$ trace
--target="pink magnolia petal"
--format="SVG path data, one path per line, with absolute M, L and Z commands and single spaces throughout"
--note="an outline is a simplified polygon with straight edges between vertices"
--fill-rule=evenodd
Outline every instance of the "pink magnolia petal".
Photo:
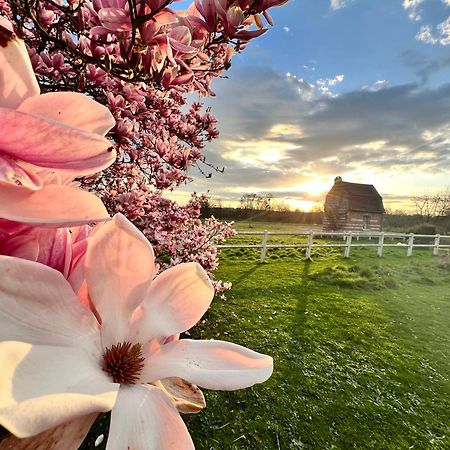
M 67 228 L 48 228 L 19 225 L 16 230 L 10 230 L 13 232 L 8 234 L 4 237 L 0 236 L 0 254 L 17 257 L 39 262 L 59 271 L 67 278 L 71 270 L 75 255 L 78 260 L 83 249 L 82 245 L 86 240 L 73 244 L 73 237 L 77 237 L 77 230 L 88 226 L 72 228 L 73 232 Z
M 22 259 L 5 256 L 0 256 L 0 340 L 17 340 L 34 344 L 61 345 L 83 344 L 88 348 L 97 348 L 99 335 L 96 321 L 92 313 L 80 304 L 74 294 L 69 284 L 60 273 L 41 264 Z
M 142 306 L 142 315 L 132 327 L 133 338 L 135 342 L 145 343 L 154 338 L 163 339 L 191 328 L 197 323 L 209 307 L 214 295 L 214 289 L 204 269 L 197 263 L 184 263 L 164 271 L 155 278 Z
M 194 450 L 194 446 L 186 426 L 180 416 L 167 397 L 161 390 L 153 386 L 138 386 L 121 387 L 119 393 L 116 404 L 112 411 L 109 435 L 106 450 L 122 450 L 126 449 L 141 450 Z
M 117 32 L 125 32 L 131 30 L 131 20 L 129 14 L 122 8 L 102 8 L 98 13 L 98 17 L 103 26 L 109 30 Z
M 151 382 L 159 379 L 171 377 L 180 377 L 194 384 L 204 388 L 218 390 L 232 390 L 245 388 L 265 381 L 271 376 L 273 369 L 273 361 L 271 357 L 232 343 L 212 340 L 208 341 L 198 341 L 183 339 L 162 346 L 159 350 L 150 355 L 146 362 L 141 378 L 147 382 Z
M 143 300 L 152 280 L 154 269 L 154 257 L 153 250 L 147 239 L 124 216 L 117 214 L 112 221 L 98 227 L 88 245 L 86 256 L 86 279 L 91 300 L 102 320 L 102 339 L 105 347 L 127 340 L 129 335 L 129 324 L 133 312 Z
M 102 26 L 95 26 L 91 28 L 90 28 L 89 32 L 90 36 L 94 36 L 95 35 L 100 36 L 107 35 L 112 32 L 106 28 Z
M 69 276 L 67 280 L 78 297 L 80 299 L 80 291 L 83 287 L 83 293 L 82 297 L 88 297 L 88 293 L 87 288 L 85 277 L 85 255 L 83 255 L 73 267 Z M 87 305 L 89 302 L 83 300 L 83 304 Z
M 84 226 L 73 228 L 71 229 L 72 233 L 72 259 L 69 274 L 73 272 L 85 255 L 86 254 L 88 241 L 87 238 L 91 230 L 91 226 L 85 225 Z
M 61 272 L 64 276 L 66 278 L 69 272 L 72 257 L 71 234 L 67 228 L 59 228 L 55 229 L 49 228 L 35 228 L 31 233 L 38 239 L 39 245 L 39 252 L 37 261 Z
M 0 182 L 0 218 L 18 222 L 37 225 L 68 226 L 73 226 L 108 220 L 109 216 L 101 200 L 94 195 L 81 189 L 69 186 L 48 185 L 37 191 L 30 190 L 24 187 Z
M 111 410 L 116 401 L 119 385 L 111 382 L 100 366 L 85 350 L 76 347 L 36 346 L 22 342 L 7 341 L 0 343 L 0 359 L 2 363 L 2 371 L 0 371 L 0 424 L 19 438 L 26 438 L 82 416 L 97 412 L 105 412 Z
M 3 235 L 4 232 L 7 235 L 14 234 L 18 232 L 22 232 L 28 230 L 30 226 L 16 222 L 5 220 L 0 218 L 0 231 Z
M 12 434 L 0 442 L 0 450 L 38 450 L 42 449 L 61 450 L 77 450 L 80 446 L 98 416 L 97 412 L 80 417 L 34 436 L 29 438 L 19 439 Z
M 249 30 L 243 30 L 236 33 L 234 37 L 235 37 L 243 41 L 248 41 L 252 39 L 260 36 L 266 32 L 267 31 L 269 31 L 266 29 L 262 29 L 258 30 L 253 30 L 247 31 Z
M 178 16 L 171 10 L 167 8 L 156 14 L 154 17 L 155 22 L 160 26 L 167 25 L 178 22 Z
M 0 244 L 0 254 L 3 255 L 12 256 L 25 259 L 32 261 L 36 261 L 38 257 L 39 253 L 39 244 L 37 240 L 34 236 L 20 235 L 19 236 L 9 237 L 4 240 L 6 241 Z
M 17 184 L 19 184 L 33 190 L 41 189 L 44 184 L 42 178 L 32 170 L 26 164 L 22 165 L 19 164 L 15 161 L 8 157 L 0 157 L 0 181 Z
M 66 279 L 70 273 L 73 256 L 72 238 L 70 233 L 67 228 L 59 228 L 54 240 L 51 244 L 51 250 L 49 256 L 49 266 L 55 268 L 61 272 Z M 58 255 L 61 255 L 62 252 L 64 252 L 64 258 L 58 258 Z M 61 266 L 54 266 L 55 263 L 61 261 Z M 41 248 L 47 249 L 47 247 L 43 247 L 41 243 Z
M 46 117 L 67 125 L 104 136 L 115 124 L 115 120 L 109 110 L 104 106 L 83 94 L 70 92 L 53 92 L 29 98 L 19 106 L 18 111 Z
M 41 167 L 56 169 L 62 172 L 74 174 L 78 176 L 92 174 L 105 168 L 114 162 L 116 155 L 115 151 L 111 150 L 112 145 L 107 139 L 96 134 L 88 132 L 47 119 L 18 111 L 0 108 L 0 122 L 2 126 L 2 133 L 0 133 L 0 154 L 6 155 Z
M 40 90 L 34 74 L 26 48 L 23 42 L 13 33 L 11 23 L 0 15 L 0 107 L 15 109 L 26 98 L 39 95 Z

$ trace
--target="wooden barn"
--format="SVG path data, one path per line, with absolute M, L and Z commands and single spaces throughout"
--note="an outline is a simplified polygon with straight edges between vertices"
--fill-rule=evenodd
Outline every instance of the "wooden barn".
M 333 187 L 328 193 L 325 200 L 325 208 L 324 221 L 323 225 L 325 230 L 344 231 L 381 231 L 384 208 L 382 198 L 373 185 L 353 183 L 342 181 L 342 177 L 336 177 Z

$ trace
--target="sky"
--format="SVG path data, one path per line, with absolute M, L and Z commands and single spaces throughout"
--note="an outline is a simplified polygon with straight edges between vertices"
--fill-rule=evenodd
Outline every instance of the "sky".
M 236 205 L 242 195 L 250 193 L 269 194 L 294 208 L 308 210 L 323 199 L 337 175 L 350 182 L 373 184 L 384 198 L 385 207 L 391 210 L 412 208 L 411 196 L 450 188 L 450 0 L 292 0 L 284 6 L 270 10 L 275 25 L 266 34 L 250 43 L 243 53 L 234 58 L 225 78 L 214 80 L 212 87 L 216 96 L 205 101 L 219 121 L 220 137 L 208 145 L 205 151 L 207 161 L 225 169 L 223 173 L 213 173 L 212 178 L 204 178 L 196 168 L 191 169 L 192 182 L 182 187 L 177 195 L 180 200 L 190 192 L 206 192 L 226 205 Z

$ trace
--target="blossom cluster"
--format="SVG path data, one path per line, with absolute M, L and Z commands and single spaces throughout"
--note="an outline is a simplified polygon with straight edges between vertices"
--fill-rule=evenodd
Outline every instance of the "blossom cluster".
M 234 54 L 243 50 L 249 41 L 263 34 L 273 21 L 267 9 L 282 4 L 286 0 L 197 0 L 185 10 L 175 10 L 173 0 L 46 0 L 0 0 L 0 10 L 15 23 L 16 29 L 26 42 L 34 70 L 45 92 L 67 90 L 85 93 L 109 108 L 117 124 L 108 132 L 118 156 L 116 162 L 97 176 L 83 179 L 83 185 L 100 195 L 111 215 L 119 209 L 152 240 L 159 258 L 188 262 L 192 257 L 186 250 L 196 248 L 196 259 L 208 270 L 217 264 L 213 247 L 199 242 L 189 243 L 192 223 L 198 220 L 195 197 L 185 208 L 162 201 L 159 193 L 148 193 L 174 188 L 190 180 L 188 170 L 196 165 L 205 175 L 220 168 L 209 166 L 202 153 L 206 143 L 217 137 L 216 118 L 198 102 L 187 105 L 186 94 L 196 92 L 202 96 L 213 95 L 210 82 L 230 66 Z M 160 221 L 146 220 L 142 209 L 129 206 L 140 202 L 145 197 L 145 212 L 176 209 L 171 219 L 177 225 L 162 232 L 154 225 Z M 200 239 L 210 235 L 219 239 L 233 233 L 226 225 L 210 220 L 202 232 L 200 223 L 195 224 L 195 235 Z M 188 211 L 192 215 L 190 220 L 183 219 Z M 164 218 L 170 216 L 163 211 Z M 185 236 L 183 243 L 179 236 Z
M 11 23 L 0 14 L 0 365 L 0 425 L 12 433 L 0 443 L 1 448 L 77 450 L 99 414 L 111 411 L 107 450 L 170 450 L 195 448 L 180 413 L 196 413 L 206 406 L 200 388 L 226 390 L 242 389 L 267 380 L 272 372 L 272 358 L 224 340 L 195 341 L 181 337 L 200 320 L 213 299 L 214 290 L 206 271 L 196 261 L 178 264 L 163 271 L 157 267 L 153 248 L 148 239 L 120 212 L 111 219 L 103 203 L 94 194 L 80 188 L 77 178 L 92 176 L 114 163 L 117 151 L 105 136 L 116 123 L 109 109 L 83 94 L 65 91 L 41 93 L 25 45 L 17 36 Z M 63 7 L 78 7 L 70 1 Z
M 221 243 L 227 238 L 232 236 L 236 233 L 230 224 L 220 222 L 213 217 L 204 220 L 200 220 L 201 208 L 204 199 L 203 195 L 198 196 L 194 194 L 186 205 L 179 205 L 175 202 L 165 197 L 158 191 L 149 191 L 147 186 L 144 182 L 141 188 L 137 187 L 131 192 L 122 192 L 112 189 L 105 191 L 102 197 L 108 210 L 120 212 L 130 219 L 142 232 L 152 244 L 162 269 L 184 262 L 197 262 L 207 271 L 212 279 L 216 292 L 226 290 L 229 284 L 214 279 L 213 271 L 217 268 L 218 263 L 216 245 Z

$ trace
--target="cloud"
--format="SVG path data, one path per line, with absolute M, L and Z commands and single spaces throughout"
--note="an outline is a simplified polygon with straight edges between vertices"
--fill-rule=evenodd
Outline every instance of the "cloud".
M 407 12 L 408 10 L 408 17 L 412 20 L 416 21 L 420 21 L 422 18 L 418 10 L 419 6 L 425 1 L 423 0 L 404 0 L 403 3 L 403 7 Z
M 330 97 L 334 97 L 338 94 L 334 94 L 330 91 L 330 87 L 332 87 L 343 82 L 345 78 L 343 74 L 339 74 L 341 75 L 336 75 L 335 77 L 331 78 L 320 79 L 316 82 L 318 90 L 322 96 Z
M 286 76 L 289 81 L 298 85 L 298 92 L 301 97 L 305 100 L 312 100 L 320 96 L 333 97 L 338 95 L 333 92 L 329 89 L 343 82 L 345 77 L 343 74 L 336 75 L 335 77 L 329 78 L 321 78 L 313 83 L 309 83 L 302 78 L 288 72 Z
M 362 91 L 363 90 L 374 92 L 384 89 L 385 89 L 389 86 L 389 82 L 386 80 L 377 80 L 377 81 L 369 85 L 366 85 L 362 87 Z
M 450 45 L 450 16 L 446 20 L 436 26 L 434 32 L 431 25 L 426 25 L 422 26 L 416 36 L 416 39 L 425 43 L 434 45 L 439 44 L 445 46 Z
M 414 173 L 432 173 L 435 178 L 450 171 L 450 83 L 432 89 L 413 84 L 389 86 L 385 80 L 377 80 L 371 85 L 335 96 L 322 95 L 319 82 L 309 83 L 297 77 L 280 74 L 267 68 L 247 67 L 245 71 L 238 69 L 226 80 L 222 80 L 214 87 L 218 97 L 208 101 L 219 121 L 221 137 L 207 147 L 207 161 L 226 167 L 225 173 L 206 180 L 196 179 L 199 191 L 210 189 L 225 200 L 238 200 L 242 192 L 256 192 L 280 189 L 291 192 L 302 192 L 302 185 L 311 184 L 319 176 L 332 180 L 337 174 L 356 181 L 366 182 L 381 177 L 391 178 Z M 343 81 L 344 77 L 336 76 L 323 83 L 329 87 Z
M 420 28 L 420 29 L 416 36 L 416 39 L 423 42 L 430 44 L 434 44 L 438 43 L 438 39 L 436 39 L 433 35 L 432 31 L 432 27 L 429 25 L 425 25 Z
M 346 7 L 350 4 L 354 2 L 356 0 L 331 0 L 330 3 L 330 5 L 331 9 L 335 11 Z

